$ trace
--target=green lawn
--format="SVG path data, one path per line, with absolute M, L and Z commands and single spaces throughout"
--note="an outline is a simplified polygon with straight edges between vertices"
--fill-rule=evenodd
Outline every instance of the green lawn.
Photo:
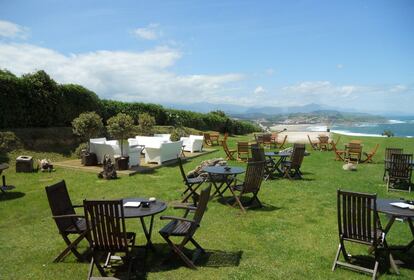
M 414 153 L 414 139 L 384 138 L 361 138 L 364 144 L 364 150 L 370 150 L 378 141 L 381 145 L 380 150 L 374 159 L 376 163 L 359 165 L 356 173 L 342 170 L 342 162 L 335 162 L 333 152 L 311 152 L 311 156 L 305 158 L 303 165 L 304 180 L 290 181 L 286 179 L 269 180 L 263 183 L 259 196 L 266 207 L 241 214 L 241 210 L 221 204 L 217 199 L 210 201 L 200 229 L 196 232 L 196 239 L 209 253 L 199 261 L 197 271 L 190 270 L 174 257 L 167 262 L 168 249 L 157 231 L 166 223 L 156 218 L 152 240 L 157 248 L 157 253 L 151 254 L 147 262 L 148 273 L 138 272 L 137 278 L 144 277 L 151 279 L 370 279 L 368 276 L 340 268 L 331 273 L 331 267 L 338 243 L 336 212 L 336 189 L 341 188 L 356 191 L 375 193 L 381 198 L 398 198 L 402 197 L 414 199 L 414 195 L 398 192 L 387 193 L 382 179 L 383 169 L 382 159 L 385 147 L 403 147 L 407 152 Z M 179 200 L 183 187 L 177 166 L 163 167 L 150 174 L 142 174 L 111 181 L 98 180 L 96 174 L 59 168 L 53 173 L 16 174 L 13 167 L 5 172 L 9 183 L 18 187 L 7 196 L 0 196 L 0 279 L 86 279 L 88 263 L 79 263 L 71 254 L 63 262 L 56 264 L 51 262 L 64 246 L 63 242 L 52 219 L 44 189 L 46 185 L 65 178 L 73 203 L 81 203 L 84 198 L 92 199 L 134 197 L 155 197 L 170 203 Z M 390 244 L 404 244 L 411 240 L 411 234 L 407 225 L 397 221 L 387 238 Z M 380 279 L 414 279 L 414 250 L 408 256 L 411 268 L 402 267 L 400 276 L 385 272 L 380 275 Z M 144 244 L 144 236 L 137 220 L 127 220 L 128 230 L 137 232 L 137 244 Z M 221 151 L 193 159 L 184 165 L 186 170 L 192 169 L 204 159 L 225 156 Z M 180 211 L 169 208 L 162 214 L 181 215 Z M 354 252 L 365 253 L 366 247 L 352 246 Z M 229 147 L 235 147 L 235 142 L 246 137 L 230 138 Z M 339 148 L 351 138 L 342 136 Z M 46 157 L 50 155 L 24 151 L 40 157 Z M 11 159 L 23 151 L 19 151 L 8 155 Z M 80 244 L 83 251 L 88 246 L 85 242 Z M 57 159 L 61 156 L 55 153 L 52 158 Z M 231 165 L 245 165 L 232 161 Z M 143 250 L 137 250 L 142 256 Z M 384 216 L 383 224 L 387 223 Z

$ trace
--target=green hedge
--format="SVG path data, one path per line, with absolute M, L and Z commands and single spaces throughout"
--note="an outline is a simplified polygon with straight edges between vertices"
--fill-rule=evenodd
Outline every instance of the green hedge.
M 39 71 L 18 77 L 6 70 L 0 70 L 0 128 L 55 127 L 70 126 L 73 119 L 83 112 L 94 111 L 100 115 L 105 123 L 110 118 L 121 112 L 130 115 L 137 124 L 140 113 L 147 113 L 155 118 L 157 125 L 170 125 L 178 127 L 184 126 L 200 130 L 210 130 L 235 134 L 243 134 L 260 131 L 259 127 L 251 123 L 233 120 L 220 111 L 212 112 L 205 114 L 182 110 L 167 109 L 157 104 L 134 102 L 124 102 L 109 100 L 100 100 L 95 93 L 79 85 L 71 84 L 57 84 L 45 71 Z

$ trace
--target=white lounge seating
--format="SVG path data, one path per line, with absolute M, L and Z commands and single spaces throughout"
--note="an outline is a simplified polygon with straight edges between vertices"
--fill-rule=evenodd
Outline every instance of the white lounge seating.
M 204 137 L 199 135 L 191 135 L 188 137 L 181 137 L 181 139 L 179 140 L 183 141 L 183 150 L 186 151 L 193 153 L 194 152 L 201 152 L 202 150 L 203 145 Z
M 171 142 L 171 134 L 154 134 L 154 137 L 158 137 L 162 138 L 168 142 Z
M 117 140 L 106 140 L 106 138 L 96 138 L 94 139 L 90 139 L 90 152 L 94 153 L 96 154 L 98 163 L 102 164 L 105 154 L 108 154 L 114 163 L 114 156 L 121 155 L 121 151 L 119 143 Z M 123 147 L 123 151 L 124 155 L 129 155 L 129 167 L 139 165 L 141 153 L 143 148 L 140 146 L 129 146 L 128 142 L 124 141 Z
M 176 142 L 168 142 L 160 143 L 160 147 L 152 146 L 146 146 L 145 149 L 145 162 L 148 163 L 153 163 L 162 164 L 163 162 L 175 159 L 179 156 L 180 156 L 183 143 L 182 141 L 178 141 Z

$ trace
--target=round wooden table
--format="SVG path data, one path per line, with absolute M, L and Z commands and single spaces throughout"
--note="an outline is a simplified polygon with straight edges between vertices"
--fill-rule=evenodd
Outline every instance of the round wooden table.
M 203 168 L 203 171 L 208 173 L 209 177 L 209 182 L 215 187 L 215 191 L 211 197 L 212 198 L 217 194 L 223 198 L 223 194 L 229 187 L 234 180 L 237 175 L 245 172 L 245 169 L 240 167 L 224 166 L 208 166 Z M 223 176 L 222 180 L 218 181 L 213 177 L 218 175 L 219 176 Z M 220 190 L 224 187 L 222 186 L 225 186 L 223 190 Z M 221 183 L 218 186 L 217 183 Z
M 402 246 L 394 246 L 390 247 L 390 250 L 397 250 L 401 251 L 406 252 L 411 249 L 414 245 L 414 227 L 413 223 L 414 215 L 414 210 L 399 207 L 391 205 L 390 203 L 398 202 L 401 203 L 401 202 L 405 203 L 405 200 L 389 199 L 377 199 L 376 205 L 377 207 L 377 212 L 387 214 L 390 218 L 384 230 L 385 236 L 387 235 L 391 228 L 397 218 L 401 218 L 407 220 L 409 226 L 412 234 L 413 240 L 406 245 Z M 398 270 L 397 268 L 397 273 L 399 273 Z
M 149 207 L 143 207 L 142 203 L 139 207 L 124 207 L 124 218 L 139 218 L 145 235 L 147 241 L 146 246 L 146 250 L 150 248 L 154 251 L 156 251 L 151 241 L 151 237 L 153 226 L 154 216 L 166 210 L 167 206 L 165 202 L 156 200 L 158 201 L 153 202 L 149 202 Z M 148 199 L 144 198 L 123 198 L 123 205 L 127 202 L 148 202 Z M 144 219 L 146 217 L 150 217 L 150 224 L 148 229 Z

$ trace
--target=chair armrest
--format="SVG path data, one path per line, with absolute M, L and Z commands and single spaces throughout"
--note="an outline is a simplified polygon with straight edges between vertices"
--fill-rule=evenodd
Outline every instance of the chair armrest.
M 178 209 L 191 210 L 193 211 L 197 210 L 197 207 L 188 205 L 177 205 L 172 208 L 174 209 Z
M 73 208 L 78 208 L 82 207 L 83 209 L 83 205 L 72 205 Z
M 163 220 L 172 220 L 181 221 L 185 222 L 196 223 L 194 220 L 186 218 L 181 217 L 169 216 L 161 216 L 160 219 Z
M 85 216 L 83 215 L 71 214 L 67 214 L 69 215 L 62 215 L 52 216 L 53 219 L 71 218 L 85 218 Z

